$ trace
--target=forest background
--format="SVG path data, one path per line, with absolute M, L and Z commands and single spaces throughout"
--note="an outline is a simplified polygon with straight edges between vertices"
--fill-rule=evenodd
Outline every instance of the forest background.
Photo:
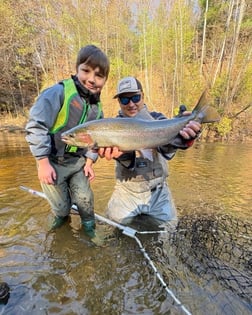
M 18 125 L 23 128 L 28 116 L 28 111 L 38 94 L 45 88 L 75 73 L 75 60 L 79 49 L 87 44 L 95 44 L 107 54 L 112 65 L 109 78 L 102 93 L 103 106 L 106 117 L 114 117 L 118 110 L 117 101 L 112 99 L 119 79 L 129 75 L 136 76 L 143 84 L 148 109 L 162 112 L 169 118 L 175 115 L 180 104 L 186 104 L 191 110 L 203 91 L 208 88 L 210 103 L 216 107 L 221 116 L 221 122 L 206 127 L 204 135 L 205 139 L 220 139 L 224 141 L 250 141 L 252 137 L 251 123 L 252 87 L 252 2 L 248 0 L 137 0 L 98 0 L 94 1 L 68 0 L 0 0 L 0 95 L 1 129 L 8 125 Z

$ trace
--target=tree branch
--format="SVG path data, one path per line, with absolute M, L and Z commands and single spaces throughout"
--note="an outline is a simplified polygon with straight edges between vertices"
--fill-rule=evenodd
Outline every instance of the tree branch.
M 240 114 L 244 112 L 249 108 L 252 106 L 252 102 L 251 104 L 249 104 L 240 111 L 232 116 L 230 117 L 233 119 L 237 118 Z

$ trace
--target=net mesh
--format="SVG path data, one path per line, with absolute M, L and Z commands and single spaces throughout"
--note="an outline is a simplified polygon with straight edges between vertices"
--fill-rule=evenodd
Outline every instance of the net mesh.
M 252 300 L 252 224 L 227 215 L 218 216 L 214 215 L 198 216 L 200 215 L 190 215 L 180 218 L 176 231 L 170 235 L 171 244 L 175 249 L 177 257 L 192 271 L 202 278 L 206 278 L 213 275 L 220 284 L 233 291 L 239 296 L 245 299 L 251 304 Z

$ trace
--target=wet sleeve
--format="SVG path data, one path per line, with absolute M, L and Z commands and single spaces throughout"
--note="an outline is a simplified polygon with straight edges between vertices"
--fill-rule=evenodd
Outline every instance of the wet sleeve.
M 194 141 L 194 140 L 198 137 L 189 139 L 185 139 L 181 136 L 180 135 L 176 136 L 174 140 L 171 143 L 172 146 L 177 149 L 181 149 L 183 150 L 187 149 L 193 145 Z
M 85 157 L 92 159 L 94 163 L 97 161 L 98 157 L 98 153 L 95 152 L 91 150 L 89 150 L 85 153 Z
M 165 159 L 170 160 L 175 156 L 177 150 L 176 146 L 175 148 L 172 144 L 166 144 L 168 145 L 161 146 L 157 148 L 157 150 Z M 161 113 L 155 112 L 151 112 L 152 117 L 156 120 L 161 120 L 166 119 L 168 118 Z
M 168 145 L 158 147 L 157 150 L 158 152 L 162 154 L 162 155 L 165 159 L 170 160 L 175 156 L 177 150 L 176 146 L 175 148 L 172 144 L 166 144 Z
M 179 133 L 170 143 L 164 146 L 159 147 L 158 150 L 163 156 L 164 157 L 168 160 L 172 159 L 174 157 L 177 150 L 178 149 L 185 150 L 192 146 L 196 138 L 192 138 L 188 140 L 183 138 Z M 181 105 L 180 107 L 180 111 L 181 113 L 176 117 L 183 117 L 182 114 L 182 112 L 186 110 L 186 109 L 185 105 Z M 165 116 L 159 113 L 159 115 L 157 115 L 156 119 L 161 120 L 166 118 Z
M 56 85 L 42 92 L 30 110 L 29 119 L 25 128 L 26 132 L 26 140 L 29 144 L 32 155 L 37 159 L 39 159 L 50 155 L 51 151 L 51 143 L 50 130 L 53 126 L 64 100 L 64 93 L 63 86 L 57 83 Z

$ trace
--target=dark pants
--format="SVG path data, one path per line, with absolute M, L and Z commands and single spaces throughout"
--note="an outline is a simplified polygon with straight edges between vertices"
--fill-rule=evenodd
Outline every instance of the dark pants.
M 50 159 L 50 162 L 56 171 L 57 177 L 55 185 L 41 184 L 43 190 L 48 199 L 48 200 L 55 215 L 63 217 L 69 215 L 71 207 L 73 203 L 77 205 L 81 219 L 84 221 L 94 220 L 94 200 L 93 193 L 90 186 L 88 178 L 84 175 L 83 168 L 85 164 L 85 157 L 69 157 L 59 161 Z

